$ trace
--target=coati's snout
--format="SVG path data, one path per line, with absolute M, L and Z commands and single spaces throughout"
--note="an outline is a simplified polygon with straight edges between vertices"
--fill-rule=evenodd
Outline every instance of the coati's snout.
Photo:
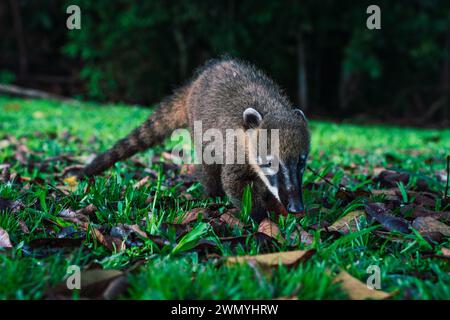
M 302 192 L 302 180 L 307 157 L 305 154 L 301 154 L 298 159 L 290 158 L 284 160 L 278 159 L 278 170 L 267 170 L 268 167 L 274 163 L 275 156 L 271 155 L 267 158 L 272 159 L 263 163 L 258 163 L 258 165 L 265 176 L 266 177 L 261 179 L 265 182 L 269 190 L 272 194 L 286 209 L 290 213 L 298 213 L 304 211 L 304 208 Z
M 273 197 L 281 203 L 289 213 L 298 213 L 304 211 L 304 206 L 302 192 L 302 181 L 307 159 L 309 153 L 310 139 L 309 131 L 305 116 L 301 110 L 295 109 L 284 114 L 268 114 L 264 115 L 252 108 L 248 108 L 244 113 L 244 120 L 251 128 L 255 129 L 258 136 L 258 148 L 260 147 L 262 132 L 267 129 L 264 135 L 267 135 L 267 154 L 256 152 L 253 147 L 253 156 L 256 163 L 253 167 L 259 177 Z M 272 139 L 278 139 L 278 147 L 274 142 Z M 252 158 L 252 148 L 250 148 L 250 158 Z M 272 131 L 276 128 L 276 132 Z

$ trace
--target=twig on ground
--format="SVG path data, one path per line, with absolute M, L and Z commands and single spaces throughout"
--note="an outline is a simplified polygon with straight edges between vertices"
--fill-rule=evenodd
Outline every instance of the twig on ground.
M 314 175 L 325 181 L 325 182 L 338 190 L 344 190 L 345 192 L 345 188 L 338 186 L 330 181 L 330 180 L 325 177 L 321 175 L 316 171 L 309 166 L 307 166 L 307 169 L 311 171 Z

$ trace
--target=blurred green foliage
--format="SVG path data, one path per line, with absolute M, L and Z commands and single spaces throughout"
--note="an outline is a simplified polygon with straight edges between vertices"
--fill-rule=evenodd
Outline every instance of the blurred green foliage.
M 22 12 L 28 41 L 42 37 L 59 53 L 59 59 L 47 61 L 48 65 L 56 65 L 62 60 L 71 64 L 71 69 L 83 83 L 71 93 L 83 93 L 88 99 L 122 101 L 147 104 L 156 102 L 177 86 L 188 80 L 194 70 L 208 59 L 227 54 L 252 62 L 266 71 L 285 89 L 294 102 L 303 104 L 317 114 L 338 115 L 352 115 L 362 113 L 380 116 L 409 116 L 422 114 L 438 101 L 443 105 L 448 105 L 450 28 L 450 2 L 446 0 L 376 1 L 274 1 L 270 0 L 184 1 L 153 0 L 149 1 L 117 0 L 113 2 L 105 0 L 66 0 L 61 2 L 41 1 L 39 6 L 34 1 L 22 0 Z M 80 5 L 82 29 L 69 31 L 65 27 L 66 7 L 72 4 Z M 367 6 L 377 4 L 381 9 L 381 30 L 370 30 L 366 28 Z M 447 108 L 438 108 L 429 118 L 440 119 L 448 116 Z M 300 86 L 306 86 L 307 101 L 300 96 Z M 37 45 L 30 54 L 36 55 L 43 50 Z M 303 52 L 304 62 L 302 67 L 299 57 Z M 306 82 L 298 82 L 302 75 L 306 76 Z M 10 50 L 16 46 L 10 37 Z M 42 66 L 46 62 L 36 61 L 37 67 Z

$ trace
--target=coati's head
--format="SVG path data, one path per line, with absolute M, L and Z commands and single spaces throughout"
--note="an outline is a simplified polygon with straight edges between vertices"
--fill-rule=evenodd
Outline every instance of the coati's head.
M 300 109 L 287 110 L 282 112 L 262 114 L 254 108 L 247 108 L 243 114 L 244 126 L 248 129 L 249 137 L 249 160 L 250 164 L 257 175 L 264 184 L 271 196 L 280 202 L 289 213 L 297 213 L 304 210 L 302 195 L 302 178 L 305 169 L 310 147 L 310 135 L 306 118 Z

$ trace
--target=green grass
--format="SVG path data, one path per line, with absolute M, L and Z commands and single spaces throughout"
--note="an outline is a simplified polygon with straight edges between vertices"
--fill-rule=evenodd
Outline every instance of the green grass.
M 53 187 L 59 183 L 54 175 L 68 164 L 59 161 L 47 172 L 41 172 L 36 168 L 28 168 L 14 160 L 14 149 L 9 146 L 0 147 L 0 163 L 12 163 L 11 171 L 32 179 L 44 178 L 45 184 L 30 184 L 27 190 L 12 184 L 0 184 L 0 197 L 22 201 L 26 208 L 15 214 L 6 211 L 0 213 L 0 227 L 8 231 L 14 247 L 11 251 L 0 253 L 0 299 L 38 299 L 44 297 L 45 290 L 63 281 L 67 266 L 74 264 L 84 267 L 93 262 L 99 263 L 105 268 L 127 269 L 138 260 L 146 261 L 129 276 L 129 287 L 122 299 L 265 299 L 294 296 L 303 299 L 346 299 L 346 295 L 333 280 L 333 274 L 342 268 L 363 282 L 368 278 L 366 270 L 369 265 L 380 265 L 382 276 L 382 289 L 388 292 L 399 291 L 393 299 L 450 299 L 450 279 L 448 262 L 431 257 L 429 252 L 439 252 L 440 247 L 450 247 L 449 239 L 432 247 L 415 235 L 404 236 L 402 241 L 381 238 L 371 232 L 375 226 L 363 223 L 360 231 L 335 239 L 315 232 L 316 241 L 310 246 L 318 250 L 310 260 L 292 268 L 281 266 L 267 273 L 249 265 L 226 266 L 216 259 L 206 259 L 191 250 L 199 239 L 217 240 L 210 227 L 201 221 L 180 241 L 176 242 L 173 232 L 160 229 L 161 222 L 172 222 L 192 208 L 219 201 L 222 210 L 228 204 L 226 199 L 200 199 L 201 189 L 197 183 L 188 190 L 194 201 L 179 196 L 179 185 L 169 186 L 165 183 L 171 178 L 164 170 L 160 171 L 160 186 L 156 180 L 139 190 L 134 189 L 136 167 L 130 160 L 118 164 L 105 175 L 97 178 L 85 193 L 86 181 L 82 181 L 74 192 L 67 196 L 54 197 Z M 332 182 L 354 190 L 362 186 L 375 187 L 362 168 L 392 167 L 429 180 L 435 191 L 443 191 L 444 186 L 435 179 L 435 171 L 445 169 L 445 158 L 450 149 L 450 130 L 431 130 L 329 123 L 312 121 L 311 125 L 312 133 L 312 149 L 309 165 L 322 174 L 333 173 Z M 86 157 L 103 150 L 143 121 L 150 114 L 148 109 L 127 106 L 86 104 L 66 105 L 56 102 L 15 99 L 0 97 L 0 142 L 7 134 L 23 139 L 26 146 L 41 158 L 67 154 Z M 112 254 L 88 235 L 82 248 L 62 252 L 56 251 L 46 257 L 30 253 L 27 244 L 34 238 L 53 237 L 61 228 L 48 222 L 65 223 L 56 215 L 65 208 L 79 209 L 90 204 L 97 205 L 96 224 L 114 226 L 119 223 L 134 224 L 153 213 L 147 221 L 147 232 L 170 239 L 166 246 L 159 248 L 148 239 L 143 245 Z M 293 217 L 281 218 L 277 221 L 287 240 L 295 225 L 299 223 L 305 228 L 323 221 L 333 222 L 346 213 L 361 207 L 362 202 L 357 200 L 344 206 L 335 196 L 335 190 L 327 184 L 321 184 L 316 188 L 305 190 L 304 196 L 307 208 L 317 213 L 298 220 Z M 136 156 L 140 161 L 157 172 L 161 169 L 161 164 L 150 159 L 165 148 L 161 146 Z M 241 247 L 235 253 L 228 246 L 220 246 L 222 257 L 237 254 L 258 254 L 261 250 L 255 241 L 245 248 Z M 304 183 L 320 182 L 319 178 L 307 171 Z M 25 235 L 20 228 L 18 220 L 23 220 L 31 231 Z M 351 166 L 359 169 L 349 175 L 347 168 Z M 288 244 L 280 245 L 279 251 L 289 250 Z M 230 234 L 241 235 L 240 230 L 231 230 Z M 412 187 L 415 181 L 406 186 L 401 186 L 401 190 Z M 295 244 L 300 249 L 309 248 L 303 244 Z M 154 202 L 145 201 L 149 195 L 153 196 Z M 328 203 L 325 209 L 324 198 Z

